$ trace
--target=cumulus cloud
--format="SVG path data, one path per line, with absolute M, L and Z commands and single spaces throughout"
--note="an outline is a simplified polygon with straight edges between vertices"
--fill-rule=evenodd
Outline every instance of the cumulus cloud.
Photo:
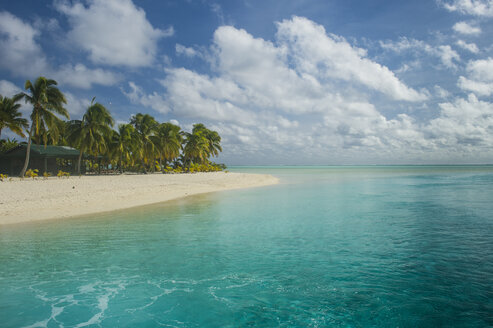
M 295 17 L 290 20 L 284 20 L 278 24 L 277 37 L 281 46 L 279 50 L 289 49 L 290 53 L 300 72 L 322 78 L 333 78 L 360 83 L 371 89 L 376 90 L 398 100 L 417 101 L 423 100 L 427 97 L 408 87 L 403 83 L 386 67 L 367 58 L 365 49 L 353 47 L 343 38 L 327 34 L 324 27 L 302 17 Z
M 456 32 L 467 35 L 478 35 L 481 33 L 481 29 L 478 27 L 476 27 L 472 26 L 465 22 L 459 22 L 455 24 L 454 23 L 453 30 Z
M 65 98 L 66 96 L 67 102 L 66 107 L 70 115 L 70 118 L 73 119 L 80 118 L 85 112 L 90 105 L 91 100 L 87 99 L 81 99 L 73 94 L 69 92 L 64 92 Z
M 321 163 L 387 162 L 390 158 L 398 162 L 433 162 L 443 158 L 449 159 L 474 149 L 493 145 L 488 115 L 493 115 L 493 105 L 470 96 L 466 99 L 454 99 L 449 91 L 436 84 L 430 92 L 415 90 L 400 80 L 386 67 L 368 58 L 364 49 L 355 47 L 341 37 L 329 34 L 320 26 L 308 20 L 295 17 L 277 24 L 278 32 L 273 40 L 256 38 L 246 31 L 229 26 L 222 26 L 215 31 L 207 64 L 211 64 L 212 74 L 202 74 L 186 68 L 167 68 L 165 77 L 159 81 L 163 89 L 150 93 L 131 83 L 126 96 L 135 102 L 161 112 L 149 99 L 153 96 L 166 104 L 167 117 L 185 122 L 185 129 L 192 122 L 203 122 L 221 134 L 226 151 L 221 157 L 227 160 L 248 163 L 251 158 L 263 163 L 295 163 L 298 157 Z M 395 112 L 388 118 L 372 99 L 373 94 L 401 108 L 426 98 L 442 99 L 443 103 L 437 106 L 432 120 L 424 121 L 412 117 L 410 113 Z M 408 52 L 426 48 L 444 63 L 456 64 L 459 59 L 448 45 L 433 47 L 419 41 L 410 39 L 399 44 L 390 45 Z M 487 79 L 484 72 L 490 62 L 470 62 L 466 69 L 469 79 Z M 482 153 L 492 159 L 493 151 Z M 467 140 L 468 132 L 474 136 Z M 460 126 L 462 120 L 468 127 Z M 345 58 L 346 67 L 340 58 Z
M 169 107 L 167 102 L 161 95 L 156 92 L 149 94 L 145 94 L 141 87 L 140 87 L 133 82 L 131 80 L 129 83 L 130 91 L 126 91 L 122 90 L 125 95 L 130 100 L 134 103 L 142 105 L 153 109 L 161 113 L 165 113 L 169 112 Z
M 94 84 L 105 85 L 114 85 L 120 78 L 118 75 L 103 69 L 91 69 L 82 64 L 71 65 L 67 64 L 57 68 L 49 64 L 41 47 L 36 41 L 40 32 L 34 29 L 32 25 L 7 12 L 0 12 L 0 56 L 2 59 L 0 62 L 0 67 L 11 72 L 16 75 L 28 78 L 32 78 L 36 76 L 48 76 L 55 79 L 59 82 L 76 87 L 88 89 Z
M 0 67 L 4 69 L 12 71 L 14 74 L 23 76 L 28 75 L 39 75 L 47 69 L 48 65 L 41 49 L 36 40 L 40 33 L 29 24 L 8 12 L 2 11 L 0 15 Z
M 488 96 L 492 94 L 493 92 L 493 83 L 484 82 L 480 81 L 467 79 L 466 77 L 462 76 L 460 76 L 457 85 L 462 89 L 468 91 L 470 91 L 480 96 Z
M 491 146 L 493 143 L 493 104 L 488 102 L 480 101 L 472 94 L 466 99 L 457 99 L 453 102 L 439 104 L 441 111 L 440 117 L 432 120 L 425 128 L 435 146 L 445 149 L 463 151 L 471 148 L 467 146 Z
M 97 84 L 107 86 L 116 84 L 121 79 L 119 75 L 99 68 L 97 69 L 90 69 L 82 64 L 78 64 L 74 65 L 62 65 L 57 71 L 52 73 L 54 77 L 60 84 L 69 85 L 80 88 L 85 89 L 91 88 L 93 84 Z
M 493 17 L 493 0 L 454 0 L 451 2 L 443 2 L 443 7 L 452 12 L 456 11 L 461 13 L 470 15 L 479 16 Z
M 493 61 L 492 57 L 487 59 L 471 61 L 467 64 L 466 70 L 468 73 L 468 78 L 461 76 L 458 81 L 458 85 L 461 89 L 472 92 L 480 96 L 488 96 L 493 94 Z
M 479 49 L 475 43 L 466 43 L 466 42 L 462 40 L 459 40 L 455 43 L 460 47 L 468 51 L 475 54 L 479 53 Z
M 493 58 L 484 59 L 480 60 L 470 61 L 467 66 L 467 70 L 470 74 L 472 78 L 484 81 L 493 81 Z
M 67 35 L 70 40 L 89 53 L 89 57 L 95 64 L 120 65 L 134 67 L 150 66 L 154 62 L 157 51 L 157 42 L 162 38 L 173 35 L 174 31 L 172 27 L 165 30 L 154 28 L 147 19 L 144 10 L 135 6 L 131 0 L 90 0 L 87 6 L 77 1 L 72 4 L 67 1 L 55 1 L 55 7 L 68 18 L 71 28 Z
M 23 90 L 18 87 L 13 83 L 9 81 L 5 80 L 0 80 L 0 95 L 8 97 L 11 97 L 23 91 Z
M 9 81 L 5 80 L 0 80 L 0 95 L 4 96 L 5 97 L 11 97 L 15 95 L 24 91 L 24 90 L 19 87 L 13 83 Z M 26 117 L 28 117 L 32 111 L 32 107 L 31 107 L 23 101 L 20 101 L 21 106 L 20 111 Z

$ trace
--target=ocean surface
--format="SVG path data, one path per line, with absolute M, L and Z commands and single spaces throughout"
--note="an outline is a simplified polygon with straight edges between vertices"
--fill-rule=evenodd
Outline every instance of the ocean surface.
M 0 327 L 413 327 L 493 327 L 493 166 L 378 166 L 366 167 L 235 167 L 231 171 L 273 174 L 281 179 L 280 185 L 201 195 L 167 203 L 123 211 L 59 221 L 50 221 L 0 227 Z

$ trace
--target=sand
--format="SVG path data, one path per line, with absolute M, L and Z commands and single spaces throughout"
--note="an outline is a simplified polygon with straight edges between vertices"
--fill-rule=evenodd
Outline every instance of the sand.
M 162 202 L 193 195 L 210 192 L 270 185 L 278 182 L 277 178 L 269 175 L 215 172 L 211 173 L 181 174 L 171 175 L 158 174 L 138 175 L 84 176 L 80 177 L 60 178 L 52 177 L 47 179 L 39 178 L 37 180 L 16 178 L 11 181 L 0 182 L 0 225 L 51 219 L 58 219 L 122 209 Z

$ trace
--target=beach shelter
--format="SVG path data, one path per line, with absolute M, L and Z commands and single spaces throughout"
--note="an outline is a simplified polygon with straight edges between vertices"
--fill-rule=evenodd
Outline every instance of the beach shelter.
M 33 144 L 31 145 L 30 154 L 29 169 L 38 169 L 40 176 L 43 172 L 47 172 L 56 175 L 59 170 L 71 173 L 76 173 L 77 162 L 79 155 L 79 150 L 66 146 L 39 145 Z M 21 144 L 0 155 L 0 173 L 5 173 L 11 176 L 19 175 L 24 164 L 27 147 L 27 144 Z M 81 169 L 81 173 L 85 173 L 85 165 L 82 165 Z M 84 154 L 82 158 L 86 158 Z

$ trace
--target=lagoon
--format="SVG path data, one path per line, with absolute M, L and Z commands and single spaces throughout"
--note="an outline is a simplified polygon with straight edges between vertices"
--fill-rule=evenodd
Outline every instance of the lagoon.
M 161 204 L 68 220 L 57 220 L 0 227 L 0 327 L 151 327 L 158 326 L 181 327 L 324 327 L 435 327 L 439 326 L 476 327 L 493 327 L 493 166 L 356 166 L 352 167 L 234 167 L 230 171 L 271 174 L 281 179 L 280 185 L 199 195 Z

